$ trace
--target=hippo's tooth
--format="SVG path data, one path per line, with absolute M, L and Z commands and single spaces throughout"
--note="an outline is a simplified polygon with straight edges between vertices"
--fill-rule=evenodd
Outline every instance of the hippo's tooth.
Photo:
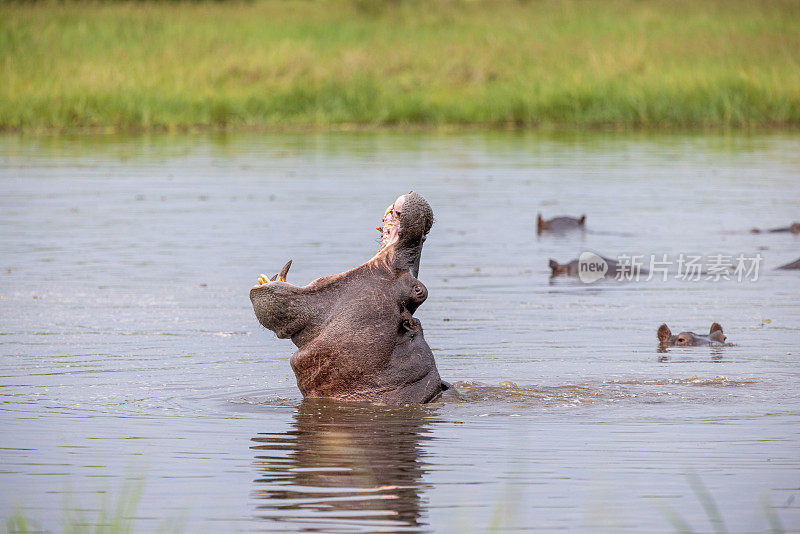
M 278 281 L 286 282 L 289 269 L 290 269 L 293 260 L 289 260 L 284 266 L 278 276 Z
M 260 274 L 258 280 L 259 285 L 262 285 L 268 282 L 269 281 L 266 275 L 262 274 Z
M 376 227 L 376 229 L 378 232 L 382 234 L 383 232 L 383 227 Z
M 278 278 L 278 274 L 274 275 L 271 279 L 270 277 L 269 281 L 276 281 Z

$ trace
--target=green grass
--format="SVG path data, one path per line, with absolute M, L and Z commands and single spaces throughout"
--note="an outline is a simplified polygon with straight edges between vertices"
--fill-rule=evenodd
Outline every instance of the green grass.
M 65 504 L 64 515 L 60 531 L 66 534 L 129 534 L 135 531 L 134 526 L 134 518 L 143 486 L 143 480 L 126 480 L 122 485 L 114 503 L 105 498 L 101 502 L 95 516 L 87 516 L 81 505 L 73 500 L 74 496 L 67 494 L 68 499 Z M 9 534 L 23 534 L 47 532 L 40 523 L 26 516 L 23 511 L 19 510 L 5 520 L 5 531 Z
M 713 496 L 697 473 L 692 472 L 686 475 L 689 483 L 705 512 L 713 532 L 717 534 L 728 534 L 727 527 Z M 683 534 L 696 534 L 696 532 L 680 513 L 665 504 L 661 508 L 662 513 L 672 525 L 676 532 Z M 765 494 L 762 498 L 761 504 L 773 534 L 783 534 L 784 528 L 774 508 Z
M 249 2 L 144 2 L 64 2 L 0 3 L 0 129 L 16 131 L 94 129 L 141 130 L 233 128 L 434 126 L 469 125 L 496 127 L 738 128 L 800 125 L 800 3 L 796 0 L 677 0 L 673 1 L 615 0 L 592 2 L 577 0 L 520 1 L 328 0 L 269 0 Z

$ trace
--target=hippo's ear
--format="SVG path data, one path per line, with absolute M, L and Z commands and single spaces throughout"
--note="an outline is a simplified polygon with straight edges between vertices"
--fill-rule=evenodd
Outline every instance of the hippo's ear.
M 660 342 L 668 342 L 671 336 L 671 332 L 666 324 L 663 324 L 658 328 L 657 335 Z
M 543 219 L 540 212 L 537 215 L 537 233 L 541 233 L 543 230 L 547 228 L 547 224 Z
M 584 213 L 578 220 L 579 225 L 584 225 L 586 219 L 586 215 Z
M 721 325 L 718 323 L 714 322 L 711 326 L 709 334 L 713 334 L 716 331 L 720 331 L 718 332 L 723 333 L 723 329 Z
M 559 265 L 555 260 L 551 259 L 549 261 L 549 266 L 551 269 L 553 277 L 555 275 L 556 275 Z

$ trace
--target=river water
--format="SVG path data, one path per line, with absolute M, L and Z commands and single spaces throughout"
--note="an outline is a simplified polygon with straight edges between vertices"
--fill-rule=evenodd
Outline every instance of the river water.
M 226 135 L 0 137 L 0 518 L 26 518 L 31 530 L 61 531 L 71 525 L 132 524 L 136 532 L 287 532 L 457 531 L 716 532 L 800 531 L 800 272 L 774 269 L 800 257 L 800 235 L 750 232 L 751 227 L 770 228 L 800 220 L 800 134 L 712 135 L 441 133 L 232 134 Z M 429 405 L 403 408 L 302 401 L 288 362 L 294 347 L 257 324 L 247 294 L 261 272 L 273 275 L 289 258 L 295 260 L 288 280 L 299 284 L 361 264 L 377 251 L 377 226 L 388 203 L 412 188 L 428 198 L 437 219 L 426 243 L 419 274 L 430 295 L 418 312 L 442 376 L 459 390 Z M 651 280 L 583 282 L 577 279 L 549 279 L 548 259 L 566 262 L 585 252 L 659 259 L 670 271 Z M 657 326 L 705 333 L 716 320 L 734 346 L 658 349 Z M 585 233 L 536 236 L 536 213 L 546 216 L 587 214 Z M 701 280 L 680 276 L 678 259 L 701 256 Z M 744 278 L 731 258 L 749 263 Z

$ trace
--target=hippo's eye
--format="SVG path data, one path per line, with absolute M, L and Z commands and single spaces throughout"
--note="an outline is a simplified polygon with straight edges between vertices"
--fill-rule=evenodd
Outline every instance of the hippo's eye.
M 415 285 L 413 289 L 415 295 L 420 296 L 423 294 L 423 291 L 421 286 L 417 285 Z

